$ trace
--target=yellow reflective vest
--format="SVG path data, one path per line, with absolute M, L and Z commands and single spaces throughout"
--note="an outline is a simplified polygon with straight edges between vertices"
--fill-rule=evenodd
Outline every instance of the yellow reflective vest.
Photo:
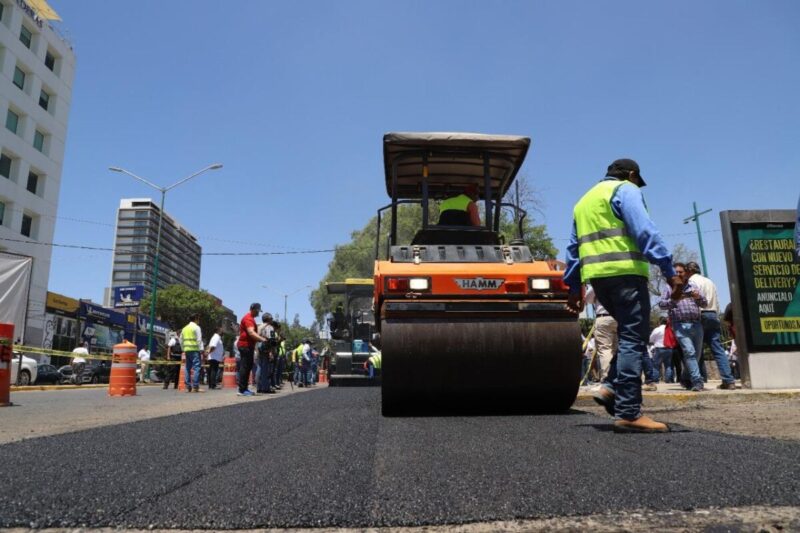
M 628 182 L 617 180 L 605 180 L 598 183 L 583 196 L 574 207 L 574 214 L 579 250 L 579 257 L 582 281 L 587 282 L 593 279 L 628 275 L 649 276 L 649 264 L 634 240 L 628 233 L 624 222 L 614 214 L 610 201 L 619 187 L 626 186 L 636 186 Z

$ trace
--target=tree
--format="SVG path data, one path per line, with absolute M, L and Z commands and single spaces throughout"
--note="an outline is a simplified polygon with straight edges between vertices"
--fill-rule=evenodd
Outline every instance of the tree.
M 210 338 L 218 325 L 222 324 L 224 313 L 222 306 L 218 304 L 217 300 L 205 291 L 192 289 L 183 285 L 175 284 L 158 291 L 156 305 L 156 316 L 169 325 L 172 330 L 179 332 L 189 321 L 191 316 L 197 312 L 200 316 L 200 326 L 205 337 Z M 141 301 L 141 309 L 150 309 L 150 294 Z
M 352 233 L 350 242 L 337 247 L 327 272 L 316 289 L 310 294 L 310 302 L 315 311 L 317 322 L 322 323 L 323 317 L 342 301 L 342 295 L 328 295 L 325 284 L 331 282 L 342 281 L 348 278 L 372 278 L 374 274 L 377 228 L 377 216 L 371 218 L 363 228 Z M 536 259 L 552 259 L 556 257 L 557 251 L 544 225 L 535 225 L 531 213 L 540 213 L 540 205 L 532 187 L 524 178 L 520 178 L 520 204 L 530 215 L 523 220 L 523 231 L 524 239 Z M 410 243 L 417 232 L 422 226 L 422 206 L 414 204 L 398 205 L 397 237 L 398 243 Z M 508 243 L 517 237 L 517 231 L 512 210 L 505 208 L 501 214 L 500 233 Z M 387 256 L 387 246 L 391 224 L 391 211 L 386 211 L 381 221 L 381 235 L 379 236 L 378 257 L 384 260 Z M 439 212 L 437 202 L 429 202 L 429 220 L 434 221 L 438 220 Z M 506 201 L 512 201 L 507 195 Z

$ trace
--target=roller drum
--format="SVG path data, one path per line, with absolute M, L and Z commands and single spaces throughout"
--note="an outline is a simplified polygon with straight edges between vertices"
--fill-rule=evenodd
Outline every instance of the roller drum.
M 479 412 L 496 414 L 515 413 L 558 412 L 568 410 L 577 396 L 581 366 L 581 337 L 578 323 L 574 318 L 561 320 L 520 318 L 446 318 L 441 319 L 423 318 L 385 319 L 382 323 L 382 406 L 384 416 L 411 414 L 424 415 L 455 411 Z

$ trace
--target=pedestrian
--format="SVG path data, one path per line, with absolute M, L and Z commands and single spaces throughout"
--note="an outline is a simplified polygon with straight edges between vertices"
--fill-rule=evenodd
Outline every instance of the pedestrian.
M 220 372 L 219 368 L 224 359 L 224 349 L 222 336 L 223 328 L 220 324 L 215 332 L 209 341 L 208 346 L 208 369 L 207 376 L 209 389 L 213 390 L 217 388 Z
M 721 333 L 720 310 L 718 301 L 716 285 L 708 278 L 702 275 L 699 265 L 695 262 L 686 262 L 686 269 L 689 276 L 688 279 L 698 287 L 708 303 L 701 307 L 701 323 L 703 331 L 703 343 L 708 345 L 716 363 L 722 383 L 718 388 L 731 390 L 736 388 L 734 375 L 731 370 L 727 355 L 721 340 Z M 702 349 L 698 356 L 702 362 Z M 701 369 L 706 366 L 702 364 Z
M 187 393 L 192 392 L 199 393 L 199 386 L 201 366 L 201 354 L 204 348 L 201 329 L 198 323 L 200 319 L 199 313 L 193 313 L 190 318 L 190 322 L 181 330 L 181 342 L 185 355 L 185 375 L 184 380 Z
M 249 390 L 249 377 L 253 366 L 256 343 L 265 341 L 266 339 L 258 334 L 255 318 L 261 312 L 261 307 L 259 303 L 252 303 L 249 310 L 241 320 L 239 326 L 239 337 L 237 341 L 237 345 L 240 355 L 240 367 L 238 383 L 238 396 L 254 396 L 253 392 Z
M 587 340 L 585 336 L 582 335 L 582 346 L 584 347 L 583 354 L 580 379 L 581 379 L 581 386 L 594 384 L 591 374 L 590 365 L 592 365 L 596 357 L 596 341 L 593 333 L 592 336 Z
M 71 362 L 73 383 L 80 385 L 82 384 L 82 376 L 87 362 L 84 356 L 89 357 L 89 343 L 85 341 L 81 343 L 82 344 L 71 351 L 74 355 Z
M 684 263 L 675 263 L 674 269 L 685 281 L 682 291 L 677 295 L 665 287 L 658 306 L 669 311 L 671 325 L 677 341 L 681 348 L 683 355 L 683 373 L 680 378 L 681 384 L 687 389 L 697 392 L 703 392 L 704 384 L 697 360 L 701 353 L 703 338 L 703 330 L 701 322 L 701 308 L 706 305 L 707 301 L 699 287 L 689 280 L 689 274 Z
M 171 382 L 174 382 L 174 389 L 178 388 L 179 373 L 182 357 L 183 349 L 176 333 L 174 332 L 170 332 L 170 339 L 167 346 L 167 355 L 170 363 L 167 367 L 165 374 L 165 379 L 163 385 L 164 390 L 168 389 Z
M 286 366 L 286 342 L 282 335 L 281 329 L 281 324 L 278 322 L 273 322 L 273 326 L 278 340 L 277 355 L 274 376 L 275 386 L 278 390 L 282 389 L 283 377 Z
M 649 336 L 650 303 L 648 286 L 649 262 L 657 265 L 672 287 L 679 293 L 684 281 L 675 275 L 671 256 L 663 239 L 649 216 L 640 188 L 646 186 L 638 164 L 630 159 L 619 159 L 610 164 L 605 178 L 590 189 L 576 204 L 564 279 L 569 288 L 567 308 L 577 315 L 583 308 L 582 283 L 591 283 L 597 299 L 617 322 L 618 349 L 611 361 L 606 379 L 592 397 L 615 417 L 614 432 L 669 432 L 668 426 L 643 415 L 641 410 L 643 358 L 647 356 L 647 343 Z
M 738 354 L 735 339 L 731 339 L 731 342 L 729 352 L 729 359 L 731 370 L 733 374 L 736 379 L 740 379 L 740 374 L 738 362 Z
M 259 374 L 256 394 L 272 394 L 277 392 L 273 383 L 273 370 L 276 354 L 276 350 L 278 342 L 273 324 L 273 319 L 271 313 L 264 313 L 262 316 L 262 323 L 258 329 L 258 334 L 266 340 L 257 345 L 258 355 Z
M 664 383 L 674 383 L 674 375 L 672 363 L 672 349 L 665 346 L 664 338 L 667 326 L 667 317 L 662 315 L 659 319 L 659 324 L 650 334 L 649 342 L 653 349 L 653 356 L 654 372 L 656 375 L 656 383 L 663 375 Z
M 302 381 L 299 387 L 310 387 L 312 380 L 311 372 L 312 350 L 312 343 L 310 339 L 305 339 L 303 345 L 302 350 L 301 371 Z
M 587 305 L 593 305 L 595 313 L 594 332 L 596 358 L 599 359 L 600 369 L 600 382 L 607 378 L 611 362 L 617 351 L 618 345 L 617 331 L 618 325 L 616 321 L 596 298 L 595 292 L 590 283 L 587 287 L 584 300 Z
M 144 346 L 138 353 L 138 357 L 140 365 L 141 377 L 141 382 L 146 384 L 149 380 L 149 370 L 150 352 Z

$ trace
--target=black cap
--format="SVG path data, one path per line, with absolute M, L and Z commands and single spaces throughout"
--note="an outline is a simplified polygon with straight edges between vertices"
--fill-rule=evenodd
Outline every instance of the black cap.
M 261 304 L 259 303 L 252 303 L 250 307 L 250 310 L 257 310 L 259 313 L 261 310 Z
M 642 187 L 646 186 L 646 183 L 640 172 L 640 168 L 637 162 L 631 159 L 624 158 L 622 159 L 617 159 L 610 164 L 607 171 L 607 176 L 622 178 L 622 177 L 627 178 L 627 173 L 632 171 L 636 173 L 641 183 L 640 186 Z

